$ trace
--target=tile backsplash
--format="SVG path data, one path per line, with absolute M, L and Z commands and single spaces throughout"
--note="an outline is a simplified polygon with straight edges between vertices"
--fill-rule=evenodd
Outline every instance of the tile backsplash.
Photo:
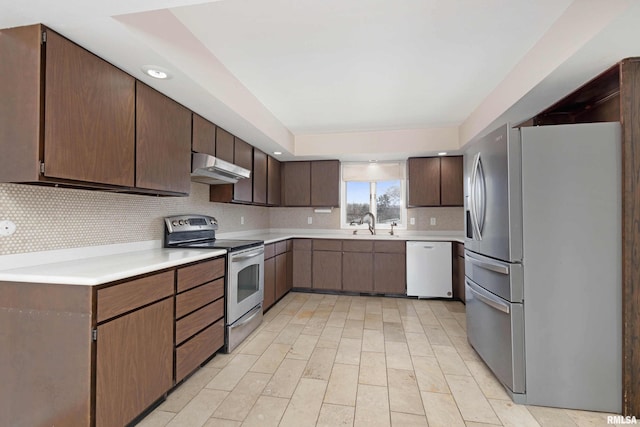
M 17 226 L 16 232 L 10 237 L 0 237 L 0 255 L 5 255 L 41 251 L 162 239 L 164 227 L 162 221 L 165 216 L 189 213 L 197 213 L 215 216 L 220 224 L 220 232 L 226 232 L 273 228 L 316 229 L 340 229 L 340 209 L 334 209 L 329 213 L 316 213 L 310 208 L 270 208 L 254 206 L 214 203 L 209 202 L 209 187 L 203 184 L 192 183 L 190 197 L 158 197 L 14 184 L 0 184 L 0 220 L 12 220 Z M 416 225 L 408 226 L 408 230 L 463 230 L 463 208 L 415 208 L 408 210 L 408 217 L 416 217 Z M 430 226 L 431 217 L 436 217 L 436 226 Z M 312 217 L 312 225 L 308 224 L 308 217 Z

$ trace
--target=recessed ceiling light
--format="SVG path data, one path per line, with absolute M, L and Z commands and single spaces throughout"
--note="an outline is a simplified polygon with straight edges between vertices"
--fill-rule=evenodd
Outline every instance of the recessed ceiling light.
M 280 155 L 283 153 L 279 151 L 274 151 L 273 154 L 276 155 Z
M 169 71 L 165 68 L 153 65 L 146 65 L 141 67 L 142 71 L 149 76 L 158 79 L 170 79 L 171 75 Z
M 447 152 L 439 152 L 438 154 L 439 156 L 443 156 L 447 154 Z

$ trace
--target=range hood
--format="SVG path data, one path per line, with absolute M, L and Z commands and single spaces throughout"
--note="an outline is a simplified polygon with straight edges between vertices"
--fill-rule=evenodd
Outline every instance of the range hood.
M 241 179 L 249 178 L 251 174 L 249 170 L 207 154 L 197 153 L 192 153 L 192 159 L 191 180 L 194 181 L 213 185 L 222 184 L 235 184 Z

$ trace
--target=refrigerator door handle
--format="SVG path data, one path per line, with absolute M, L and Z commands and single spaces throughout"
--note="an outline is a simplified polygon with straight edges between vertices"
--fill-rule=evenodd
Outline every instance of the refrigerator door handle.
M 492 271 L 500 274 L 509 275 L 509 267 L 499 264 L 492 263 L 488 261 L 481 260 L 472 256 L 468 254 L 464 258 L 472 264 L 484 269 Z
M 472 283 L 466 278 L 465 281 L 467 288 L 478 300 L 495 309 L 506 314 L 510 314 L 510 305 L 504 302 L 497 297 L 481 289 Z
M 470 202 L 471 220 L 473 229 L 473 233 L 477 240 L 482 240 L 482 237 L 478 219 L 478 202 L 477 197 L 479 196 L 478 191 L 478 175 L 480 163 L 480 153 L 477 153 L 474 158 L 472 169 L 471 179 L 470 186 Z
M 476 185 L 478 188 L 478 206 L 476 210 L 477 217 L 478 231 L 480 234 L 480 240 L 482 240 L 482 232 L 484 227 L 484 223 L 486 214 L 486 188 L 485 177 L 483 169 L 482 162 L 480 157 L 480 153 L 478 153 L 477 176 L 477 180 Z

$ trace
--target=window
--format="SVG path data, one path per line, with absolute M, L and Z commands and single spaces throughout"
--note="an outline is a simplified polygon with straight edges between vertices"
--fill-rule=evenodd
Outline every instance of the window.
M 405 166 L 403 162 L 381 162 L 377 163 L 342 163 L 342 199 L 341 220 L 343 228 L 352 228 L 354 223 L 357 224 L 368 211 L 376 217 L 376 228 L 390 228 L 392 223 L 396 223 L 399 228 L 406 228 L 406 209 L 404 204 L 405 194 Z

